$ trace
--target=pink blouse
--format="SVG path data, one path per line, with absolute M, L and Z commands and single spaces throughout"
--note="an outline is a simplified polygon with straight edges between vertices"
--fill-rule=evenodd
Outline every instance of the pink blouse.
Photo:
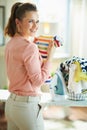
M 43 62 L 43 61 L 39 53 L 37 45 L 34 43 L 32 43 L 20 36 L 14 36 L 7 44 L 5 50 L 5 56 L 6 64 L 7 74 L 9 82 L 9 91 L 16 94 L 21 95 L 25 95 L 25 96 L 29 95 L 31 96 L 35 96 L 39 95 L 39 91 L 41 86 L 49 76 L 50 72 L 50 63 L 47 61 Z

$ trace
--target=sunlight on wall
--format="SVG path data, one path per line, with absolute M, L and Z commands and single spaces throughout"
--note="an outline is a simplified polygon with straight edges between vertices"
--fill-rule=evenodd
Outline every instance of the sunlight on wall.
M 46 22 L 46 24 L 45 22 L 43 26 L 44 32 L 44 34 L 49 34 L 50 32 L 50 24 Z

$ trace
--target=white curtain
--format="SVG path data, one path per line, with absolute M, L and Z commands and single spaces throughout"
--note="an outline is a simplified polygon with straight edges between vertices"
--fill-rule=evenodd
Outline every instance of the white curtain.
M 72 55 L 78 56 L 82 57 L 87 58 L 87 43 L 86 45 L 87 37 L 87 0 L 71 0 L 71 3 L 70 12 L 71 10 L 70 14 L 71 12 L 70 19 L 70 38 L 69 36 L 70 41 L 72 48 L 71 46 L 72 50 L 71 48 Z

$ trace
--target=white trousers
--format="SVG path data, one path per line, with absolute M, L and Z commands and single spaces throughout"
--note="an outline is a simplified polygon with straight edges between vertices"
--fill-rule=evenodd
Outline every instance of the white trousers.
M 44 130 L 44 123 L 41 109 L 41 105 L 39 103 L 40 99 L 39 97 L 25 96 L 18 96 L 14 94 L 13 95 L 12 93 L 6 102 L 5 107 L 5 114 L 7 121 L 7 130 Z

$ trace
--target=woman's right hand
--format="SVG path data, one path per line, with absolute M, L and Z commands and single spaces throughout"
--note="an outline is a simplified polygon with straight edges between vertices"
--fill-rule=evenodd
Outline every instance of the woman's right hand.
M 49 44 L 47 51 L 48 57 L 47 55 L 47 60 L 51 61 L 55 50 L 54 41 L 51 41 Z

